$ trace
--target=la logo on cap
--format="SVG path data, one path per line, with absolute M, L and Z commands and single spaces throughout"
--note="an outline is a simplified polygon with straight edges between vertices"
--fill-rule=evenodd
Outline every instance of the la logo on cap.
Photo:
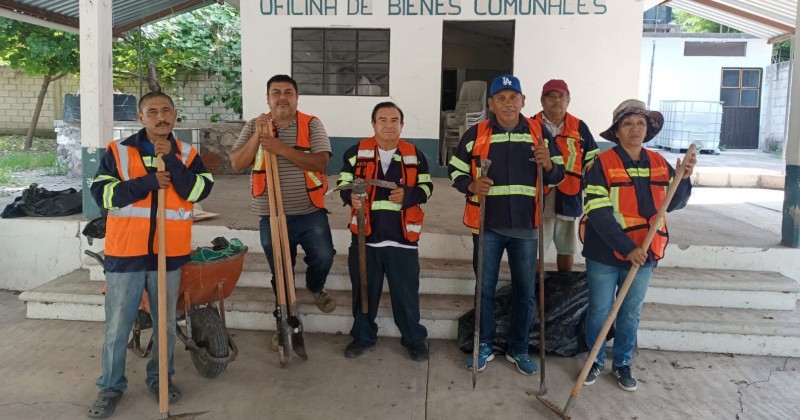
M 502 79 L 503 81 L 503 85 L 512 85 L 512 81 L 508 78 L 507 77 L 503 77 Z

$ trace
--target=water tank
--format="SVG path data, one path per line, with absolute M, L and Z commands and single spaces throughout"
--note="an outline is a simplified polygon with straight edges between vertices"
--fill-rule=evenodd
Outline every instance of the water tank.
M 696 144 L 697 150 L 712 153 L 718 153 L 722 116 L 722 103 L 718 101 L 696 101 L 674 100 L 662 100 L 659 111 L 664 115 L 664 126 L 659 134 L 653 141 L 653 145 L 675 151 L 685 151 L 691 143 Z
M 114 108 L 113 117 L 114 121 L 136 121 L 137 105 L 137 100 L 134 95 L 126 94 L 116 93 L 113 95 L 114 101 Z M 66 94 L 64 99 L 63 120 L 67 122 L 80 122 L 80 95 Z

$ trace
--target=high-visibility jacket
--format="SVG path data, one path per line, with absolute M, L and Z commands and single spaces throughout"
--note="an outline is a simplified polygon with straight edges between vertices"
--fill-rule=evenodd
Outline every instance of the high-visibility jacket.
M 471 152 L 470 167 L 473 180 L 481 177 L 480 170 L 480 161 L 488 157 L 491 144 L 492 130 L 489 119 L 478 123 L 477 130 L 477 135 Z M 493 184 L 490 189 L 489 195 L 510 195 L 520 193 L 532 196 L 534 201 L 534 208 L 537 208 L 538 196 L 535 185 L 531 186 L 525 185 L 503 185 Z M 480 221 L 480 197 L 474 194 L 467 197 L 464 211 L 463 223 L 470 228 L 479 229 Z M 530 118 L 526 118 L 529 126 L 534 148 L 538 146 L 543 140 L 541 125 Z M 538 227 L 539 222 L 537 212 L 534 211 L 533 226 Z M 502 163 L 493 161 L 493 165 Z
M 417 242 L 420 238 L 424 217 L 424 213 L 418 204 L 402 210 L 402 205 L 386 200 L 375 201 L 376 192 L 378 187 L 371 185 L 367 185 L 366 191 L 369 197 L 370 206 L 363 206 L 365 221 L 365 235 L 369 236 L 372 232 L 370 211 L 399 211 L 401 215 L 401 222 L 404 238 L 411 242 Z M 373 136 L 363 140 L 359 143 L 355 166 L 354 177 L 368 180 L 378 178 L 378 172 L 381 165 L 377 142 Z M 398 144 L 398 149 L 401 155 L 401 165 L 402 179 L 405 186 L 410 187 L 416 186 L 418 178 L 418 163 L 416 146 L 401 139 Z M 356 209 L 351 209 L 351 221 L 349 226 L 352 233 L 358 234 L 357 217 Z
M 600 153 L 597 157 L 601 163 L 608 188 L 608 195 L 613 211 L 613 216 L 626 234 L 637 246 L 641 246 L 652 224 L 658 222 L 658 227 L 649 248 L 655 260 L 663 258 L 668 243 L 669 237 L 665 218 L 659 221 L 655 221 L 656 215 L 648 219 L 641 216 L 638 207 L 636 190 L 631 177 L 649 177 L 650 186 L 654 207 L 659 209 L 666 196 L 670 181 L 669 165 L 661 155 L 643 147 L 642 152 L 647 154 L 650 164 L 649 168 L 631 168 L 626 170 L 620 157 L 613 149 Z M 579 232 L 580 240 L 584 240 L 588 212 L 582 218 Z M 626 257 L 615 250 L 614 254 L 620 261 L 629 261 Z M 587 186 L 587 192 L 599 187 Z M 592 206 L 592 202 L 587 202 L 587 207 Z
M 579 194 L 581 190 L 582 175 L 583 167 L 584 151 L 582 147 L 581 136 L 579 132 L 580 120 L 567 112 L 564 122 L 564 126 L 561 133 L 554 140 L 561 153 L 565 171 L 565 178 L 556 188 L 562 193 L 573 196 Z M 540 125 L 544 125 L 543 117 L 541 112 L 533 117 Z M 546 186 L 546 193 L 550 191 Z
M 325 196 L 328 186 L 326 174 L 322 172 L 304 171 L 306 186 L 306 190 L 313 205 L 318 208 L 325 208 Z M 266 178 L 267 160 L 263 148 L 259 147 L 255 157 L 252 173 L 252 196 L 257 197 L 263 195 L 266 190 Z M 297 113 L 297 139 L 294 148 L 305 153 L 311 153 L 310 140 L 310 123 L 316 117 L 298 112 Z
M 153 206 L 153 196 L 157 192 L 151 192 L 143 199 L 121 208 L 109 208 L 106 224 L 105 254 L 114 257 L 133 257 L 158 253 L 158 234 L 150 239 L 151 223 L 155 224 L 155 210 Z M 191 232 L 193 213 L 193 203 L 180 197 L 171 183 L 165 191 L 165 232 L 167 240 L 166 247 L 167 257 L 183 256 L 191 254 Z M 114 156 L 119 177 L 123 182 L 148 175 L 142 156 L 136 147 L 122 145 L 122 139 L 109 144 L 109 150 Z M 186 167 L 190 166 L 197 155 L 196 150 L 188 143 L 176 141 L 179 152 L 178 157 Z M 113 188 L 112 184 L 107 188 Z

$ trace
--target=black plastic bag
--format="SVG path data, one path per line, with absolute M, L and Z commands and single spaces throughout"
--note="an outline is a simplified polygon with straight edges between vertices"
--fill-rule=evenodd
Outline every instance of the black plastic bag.
M 23 191 L 21 196 L 16 198 L 14 202 L 8 205 L 3 211 L 0 217 L 5 218 L 23 217 L 27 216 L 40 217 L 52 217 L 65 216 L 82 212 L 82 196 L 81 192 L 73 188 L 57 191 L 50 191 L 33 183 L 27 189 Z
M 588 351 L 585 336 L 585 316 L 588 304 L 588 287 L 585 272 L 545 272 L 545 283 L 546 353 L 569 357 Z M 511 311 L 511 285 L 506 285 L 497 290 L 495 297 L 495 321 L 496 325 L 494 347 L 496 352 L 504 353 L 508 345 L 508 333 Z M 459 348 L 466 353 L 472 353 L 474 328 L 474 309 L 459 318 L 458 337 Z M 529 351 L 534 354 L 539 352 L 539 318 L 537 309 L 529 334 L 530 338 Z M 536 300 L 538 306 L 538 279 L 537 277 Z

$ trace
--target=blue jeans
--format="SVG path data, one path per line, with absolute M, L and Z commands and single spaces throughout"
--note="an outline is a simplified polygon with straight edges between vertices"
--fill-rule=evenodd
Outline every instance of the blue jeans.
M 304 215 L 286 216 L 292 267 L 295 265 L 298 245 L 302 247 L 306 255 L 303 260 L 307 264 L 306 277 L 306 287 L 314 293 L 320 292 L 323 288 L 332 265 L 335 252 L 333 245 L 332 236 L 327 214 L 325 210 L 320 210 Z M 268 216 L 262 216 L 260 220 L 260 236 L 262 247 L 266 255 L 270 269 L 274 274 L 273 248 L 270 227 L 270 221 Z M 274 292 L 275 290 L 275 278 L 273 273 L 271 281 Z
M 586 332 L 587 345 L 591 350 L 610 312 L 618 290 L 623 284 L 628 274 L 629 269 L 600 263 L 590 259 L 586 259 L 586 266 L 589 294 L 586 324 Z M 615 333 L 613 349 L 613 364 L 617 366 L 630 365 L 632 357 L 633 348 L 635 344 L 641 310 L 653 271 L 653 265 L 646 265 L 639 268 L 617 315 L 615 326 Z M 605 346 L 601 346 L 595 362 L 601 366 L 605 364 Z
M 512 295 L 512 304 L 511 319 L 508 334 L 508 354 L 516 355 L 528 353 L 529 331 L 536 308 L 534 292 L 536 273 L 535 269 L 538 247 L 538 241 L 535 237 L 531 239 L 523 239 L 506 236 L 486 228 L 484 233 L 481 299 L 480 342 L 492 346 L 496 329 L 494 301 L 501 259 L 504 251 L 508 252 L 508 260 L 511 273 Z M 477 275 L 479 235 L 473 234 L 473 264 Z
M 143 290 L 148 291 L 155 340 L 151 359 L 146 366 L 146 385 L 158 382 L 158 325 L 157 271 L 129 272 L 121 273 L 109 272 L 105 274 L 107 285 L 105 296 L 105 323 L 106 327 L 103 352 L 103 368 L 102 375 L 95 384 L 102 390 L 126 391 L 127 387 L 127 379 L 125 375 L 126 355 L 129 336 L 137 316 L 141 301 Z M 180 284 L 181 270 L 167 271 L 167 298 L 168 370 L 170 379 L 174 375 L 173 352 L 176 336 L 176 304 Z

